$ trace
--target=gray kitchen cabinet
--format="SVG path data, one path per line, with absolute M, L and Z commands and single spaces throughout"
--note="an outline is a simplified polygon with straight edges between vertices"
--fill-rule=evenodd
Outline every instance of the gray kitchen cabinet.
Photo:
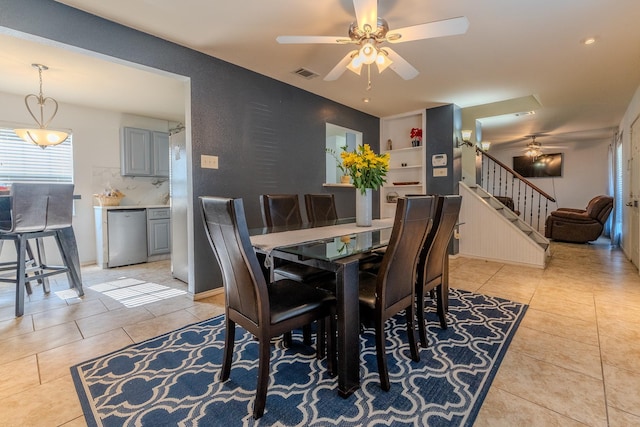
M 170 208 L 152 208 L 147 210 L 147 236 L 148 240 L 147 245 L 149 257 L 156 255 L 158 255 L 170 253 L 171 249 L 170 238 L 171 233 L 170 216 Z
M 128 176 L 169 177 L 169 133 L 129 127 L 122 128 L 121 143 L 121 175 Z

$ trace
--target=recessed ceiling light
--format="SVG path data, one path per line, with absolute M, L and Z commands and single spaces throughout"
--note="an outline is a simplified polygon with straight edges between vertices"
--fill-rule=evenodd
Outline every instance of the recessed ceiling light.
M 364 98 L 362 99 L 364 103 L 368 103 L 370 102 L 370 98 Z
M 596 42 L 596 38 L 594 37 L 589 37 L 582 40 L 582 44 L 586 45 L 590 45 L 595 43 Z

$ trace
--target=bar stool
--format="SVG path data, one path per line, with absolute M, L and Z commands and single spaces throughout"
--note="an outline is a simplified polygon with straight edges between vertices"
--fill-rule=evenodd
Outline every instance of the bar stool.
M 85 295 L 82 288 L 79 259 L 76 240 L 72 225 L 73 195 L 74 184 L 47 184 L 15 183 L 11 185 L 10 198 L 10 220 L 0 221 L 0 242 L 13 239 L 16 249 L 16 262 L 6 263 L 3 270 L 15 270 L 15 278 L 0 277 L 0 282 L 16 284 L 16 303 L 15 312 L 17 318 L 24 314 L 24 300 L 25 286 L 28 281 L 41 280 L 53 275 L 66 273 L 71 287 L 76 289 L 79 296 Z M 62 259 L 63 266 L 47 265 L 42 237 L 54 236 Z M 32 265 L 26 261 L 36 258 L 28 254 L 28 242 L 32 239 L 36 239 L 38 251 L 37 261 Z M 28 273 L 33 274 L 26 278 Z

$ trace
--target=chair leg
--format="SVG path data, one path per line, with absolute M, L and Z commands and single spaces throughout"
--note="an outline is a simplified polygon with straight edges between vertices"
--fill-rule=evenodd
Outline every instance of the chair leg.
M 330 326 L 327 320 L 318 320 L 318 328 L 316 334 L 316 355 L 317 359 L 321 359 L 325 357 L 326 353 L 326 335 L 330 330 Z
M 71 286 L 75 287 L 79 297 L 84 295 L 77 244 L 73 227 L 67 227 L 56 231 L 56 240 L 59 249 L 64 261 L 65 266 L 69 269 L 67 275 Z
M 337 344 L 336 340 L 337 322 L 336 313 L 332 312 L 329 317 L 326 323 L 327 333 L 327 348 L 328 370 L 330 376 L 334 376 L 337 375 Z
M 424 314 L 425 309 L 424 304 L 424 292 L 423 288 L 417 290 L 416 303 L 417 309 L 418 328 L 420 341 L 422 348 L 428 348 L 428 343 L 426 333 L 425 319 Z
M 17 239 L 15 240 L 15 244 L 17 257 L 16 274 L 16 294 L 15 317 L 21 317 L 24 313 L 25 284 L 26 264 L 25 266 L 26 258 L 26 245 L 27 241 L 24 235 L 22 235 Z
M 406 314 L 406 318 L 407 332 L 411 355 L 413 361 L 416 362 L 420 361 L 420 357 L 417 345 L 415 333 L 415 324 L 414 322 L 415 316 L 414 312 L 415 308 L 414 304 L 410 304 L 410 306 L 405 310 Z
M 256 419 L 262 417 L 266 403 L 266 398 L 269 379 L 270 359 L 270 340 L 266 337 L 261 337 L 259 340 L 259 352 L 258 375 L 256 393 L 256 397 L 254 403 L 253 417 Z
M 288 348 L 289 347 L 291 347 L 293 342 L 292 337 L 292 332 L 290 331 L 283 334 L 283 345 Z
M 36 246 L 38 257 L 38 263 L 40 268 L 39 272 L 43 272 L 43 268 L 45 267 L 47 262 L 44 247 L 44 243 L 43 238 L 36 238 Z M 43 289 L 46 294 L 50 293 L 50 286 L 48 277 L 38 280 L 43 284 Z
M 305 345 L 312 345 L 312 331 L 311 326 L 312 325 L 308 324 L 303 326 L 303 341 Z
M 232 360 L 234 346 L 235 340 L 235 322 L 231 320 L 226 315 L 225 336 L 225 343 L 224 348 L 223 361 L 220 376 L 220 380 L 223 382 L 229 379 Z
M 386 354 L 385 334 L 384 327 L 384 320 L 381 319 L 381 316 L 377 316 L 375 323 L 376 345 L 377 361 L 381 387 L 384 391 L 388 391 L 390 388 L 390 384 L 387 365 Z
M 437 298 L 436 296 L 437 313 L 439 318 L 441 329 L 446 330 L 448 326 L 447 325 L 445 304 L 445 300 L 446 296 L 444 294 L 445 290 L 445 286 L 441 283 L 436 289 Z

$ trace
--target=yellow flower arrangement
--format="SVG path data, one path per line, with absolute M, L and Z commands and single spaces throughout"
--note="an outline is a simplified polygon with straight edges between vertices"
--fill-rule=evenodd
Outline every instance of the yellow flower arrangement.
M 365 194 L 365 190 L 369 188 L 376 190 L 386 182 L 386 176 L 389 166 L 389 153 L 379 155 L 374 153 L 368 144 L 358 146 L 354 152 L 343 151 L 341 155 L 343 166 L 349 176 L 351 176 L 353 184 L 363 194 Z

